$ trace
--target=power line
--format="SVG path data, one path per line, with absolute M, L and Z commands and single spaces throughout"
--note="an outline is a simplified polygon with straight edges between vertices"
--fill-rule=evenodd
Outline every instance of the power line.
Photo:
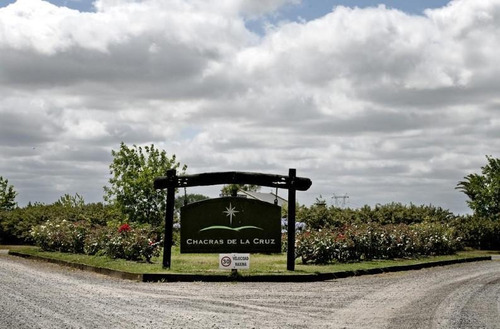
M 334 194 L 333 193 L 332 199 L 334 199 L 335 205 L 337 207 L 345 208 L 346 202 L 349 198 L 349 197 L 346 192 L 346 194 L 342 196 L 338 196 Z

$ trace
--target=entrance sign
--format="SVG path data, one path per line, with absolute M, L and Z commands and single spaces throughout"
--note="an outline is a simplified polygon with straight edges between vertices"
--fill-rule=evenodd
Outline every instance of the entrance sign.
M 226 172 L 206 173 L 195 175 L 187 175 L 177 176 L 175 169 L 168 170 L 165 176 L 155 178 L 153 186 L 157 189 L 167 189 L 166 211 L 165 218 L 165 236 L 164 241 L 163 264 L 163 268 L 170 268 L 171 264 L 171 250 L 173 239 L 173 225 L 174 215 L 175 193 L 176 188 L 182 187 L 215 185 L 222 184 L 247 184 L 279 188 L 288 190 L 288 232 L 287 269 L 293 271 L 295 267 L 295 221 L 296 199 L 296 191 L 307 191 L 312 184 L 310 178 L 297 177 L 295 169 L 290 168 L 288 176 L 276 175 L 257 173 L 235 172 Z M 234 213 L 235 209 L 226 211 Z
M 225 253 L 236 252 L 259 253 L 281 253 L 281 207 L 262 201 L 237 197 L 222 197 L 224 198 L 210 199 L 190 204 L 181 208 L 180 253 Z
M 232 269 L 230 270 L 237 269 L 249 269 L 250 267 L 250 254 L 230 253 L 232 254 L 220 254 L 219 257 L 219 269 Z

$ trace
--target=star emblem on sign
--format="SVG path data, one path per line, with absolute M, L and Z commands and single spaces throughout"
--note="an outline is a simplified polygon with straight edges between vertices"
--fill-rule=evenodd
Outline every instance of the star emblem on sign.
M 240 212 L 235 210 L 237 209 L 231 205 L 233 204 L 230 203 L 229 207 L 227 207 L 225 211 L 222 212 L 226 214 L 226 216 L 229 216 L 230 220 L 230 225 L 232 225 L 233 217 L 234 216 L 236 216 L 236 213 Z

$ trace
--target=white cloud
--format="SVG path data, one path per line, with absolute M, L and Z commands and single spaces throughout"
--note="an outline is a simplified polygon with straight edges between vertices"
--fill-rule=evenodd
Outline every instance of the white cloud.
M 84 13 L 52 5 L 40 0 L 20 0 L 0 10 L 0 173 L 19 189 L 21 201 L 54 201 L 63 193 L 81 193 L 90 201 L 99 201 L 107 178 L 111 149 L 117 149 L 121 140 L 130 144 L 154 144 L 176 154 L 181 162 L 188 164 L 191 172 L 231 170 L 259 171 L 286 174 L 289 167 L 297 167 L 299 175 L 313 178 L 313 187 L 298 199 L 311 203 L 318 195 L 349 194 L 353 206 L 394 201 L 435 204 L 458 211 L 465 211 L 464 197 L 453 188 L 462 177 L 483 165 L 486 154 L 497 155 L 500 148 L 499 89 L 500 5 L 499 0 L 457 0 L 440 9 L 426 11 L 425 16 L 415 16 L 381 6 L 367 9 L 340 7 L 314 21 L 282 23 L 267 29 L 265 35 L 259 36 L 245 28 L 245 22 L 260 15 L 269 15 L 279 7 L 296 1 L 102 0 L 95 2 L 96 12 Z

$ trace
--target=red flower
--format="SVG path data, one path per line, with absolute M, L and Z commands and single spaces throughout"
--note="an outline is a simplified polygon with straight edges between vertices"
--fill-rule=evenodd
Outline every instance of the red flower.
M 341 241 L 345 240 L 345 235 L 340 233 L 339 233 L 336 238 L 335 240 L 337 241 Z
M 122 225 L 121 225 L 118 230 L 119 233 L 125 232 L 129 232 L 131 229 L 130 225 L 126 223 Z

